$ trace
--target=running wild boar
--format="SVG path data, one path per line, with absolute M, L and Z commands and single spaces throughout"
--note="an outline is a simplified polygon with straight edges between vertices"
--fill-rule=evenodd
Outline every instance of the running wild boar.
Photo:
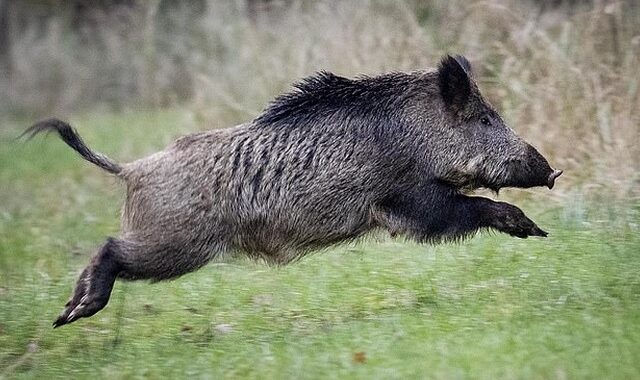
M 423 243 L 460 240 L 488 227 L 520 238 L 547 235 L 516 206 L 482 197 L 465 195 L 470 190 L 482 187 L 497 191 L 503 187 L 553 186 L 561 171 L 553 169 L 539 152 L 508 128 L 496 110 L 481 96 L 467 58 L 445 56 L 436 70 L 384 74 L 379 76 L 350 79 L 322 71 L 297 83 L 294 90 L 276 98 L 257 119 L 236 127 L 193 134 L 178 139 L 165 150 L 123 165 L 89 149 L 70 125 L 55 118 L 37 123 L 24 133 L 33 136 L 41 132 L 54 131 L 83 158 L 121 179 L 127 187 L 120 237 L 108 237 L 79 277 L 74 293 L 53 326 L 57 327 L 94 314 L 106 306 L 115 280 L 166 280 L 194 271 L 225 252 L 235 251 L 276 264 L 287 264 L 311 251 L 357 238 L 373 230 L 386 230 L 393 236 L 401 236 Z

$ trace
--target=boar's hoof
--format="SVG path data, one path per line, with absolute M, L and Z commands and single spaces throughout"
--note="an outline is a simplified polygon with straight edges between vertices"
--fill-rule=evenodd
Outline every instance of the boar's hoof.
M 497 206 L 494 216 L 494 220 L 492 226 L 500 231 L 519 238 L 525 238 L 532 236 L 546 237 L 549 234 L 541 229 L 518 208 L 510 204 L 502 202 L 499 202 L 494 205 Z
M 548 237 L 548 233 L 544 231 L 534 224 L 533 226 L 518 226 L 512 229 L 510 233 L 511 235 L 516 237 L 525 239 L 530 236 Z
M 53 323 L 53 327 L 56 328 L 66 324 L 71 323 L 80 318 L 88 317 L 93 315 L 105 307 L 110 297 L 102 295 L 96 297 L 85 293 L 80 300 L 74 299 L 68 302 L 65 309 Z
M 549 189 L 552 189 L 555 183 L 556 178 L 560 176 L 563 172 L 562 170 L 555 170 L 549 175 L 547 185 Z
M 541 229 L 537 226 L 534 226 L 529 232 L 529 236 L 534 236 L 547 237 L 548 235 L 548 233 Z

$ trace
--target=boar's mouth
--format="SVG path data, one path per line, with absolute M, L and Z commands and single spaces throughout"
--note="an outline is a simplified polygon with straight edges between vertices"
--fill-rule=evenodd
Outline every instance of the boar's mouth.
M 545 186 L 551 189 L 554 187 L 556 179 L 563 174 L 563 170 L 552 169 L 545 160 L 533 165 L 523 165 L 519 162 L 503 166 L 491 175 L 474 176 L 469 173 L 450 172 L 446 179 L 441 178 L 442 181 L 463 191 L 471 191 L 480 188 L 485 188 L 498 193 L 501 188 L 509 187 L 522 188 L 528 188 L 541 186 Z
M 548 170 L 544 170 L 543 172 L 537 171 L 523 170 L 520 168 L 512 168 L 509 173 L 502 178 L 488 181 L 479 181 L 469 184 L 468 188 L 476 188 L 483 187 L 497 192 L 502 188 L 508 187 L 521 188 L 527 188 L 543 186 L 553 189 L 556 179 L 563 174 L 563 170 L 553 169 L 549 167 Z

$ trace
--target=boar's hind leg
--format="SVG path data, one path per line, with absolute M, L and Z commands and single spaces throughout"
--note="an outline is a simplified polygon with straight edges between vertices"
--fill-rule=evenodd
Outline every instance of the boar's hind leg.
M 216 255 L 224 251 L 226 246 L 224 241 L 212 237 L 199 241 L 181 240 L 174 235 L 170 243 L 141 244 L 128 240 L 109 238 L 81 274 L 72 297 L 66 305 L 64 310 L 53 324 L 55 328 L 70 323 L 80 318 L 92 316 L 106 306 L 110 296 L 116 278 L 127 280 L 135 280 L 148 279 L 156 281 L 174 278 L 202 267 Z
M 207 264 L 212 258 L 227 250 L 226 240 L 217 235 L 202 239 L 198 237 L 187 238 L 179 234 L 167 234 L 162 241 L 155 241 L 148 243 L 141 243 L 144 239 L 144 235 L 129 234 L 123 246 L 123 254 L 120 259 L 121 266 L 118 275 L 118 279 L 131 280 L 140 280 L 147 279 L 153 281 L 158 281 L 172 279 L 196 270 Z
M 96 313 L 106 306 L 117 275 L 120 269 L 120 265 L 118 261 L 119 251 L 118 239 L 109 238 L 92 259 L 89 265 L 84 269 L 77 282 L 73 296 L 67 303 L 63 311 L 53 324 L 54 328 L 70 323 L 80 318 L 88 317 Z

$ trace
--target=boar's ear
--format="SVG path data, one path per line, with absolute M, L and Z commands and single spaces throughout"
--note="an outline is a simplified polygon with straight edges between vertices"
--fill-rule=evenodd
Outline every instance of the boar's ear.
M 462 110 L 468 101 L 471 94 L 471 68 L 468 60 L 464 57 L 459 55 L 454 57 L 447 55 L 441 61 L 438 68 L 438 78 L 440 91 L 446 105 L 456 111 Z

